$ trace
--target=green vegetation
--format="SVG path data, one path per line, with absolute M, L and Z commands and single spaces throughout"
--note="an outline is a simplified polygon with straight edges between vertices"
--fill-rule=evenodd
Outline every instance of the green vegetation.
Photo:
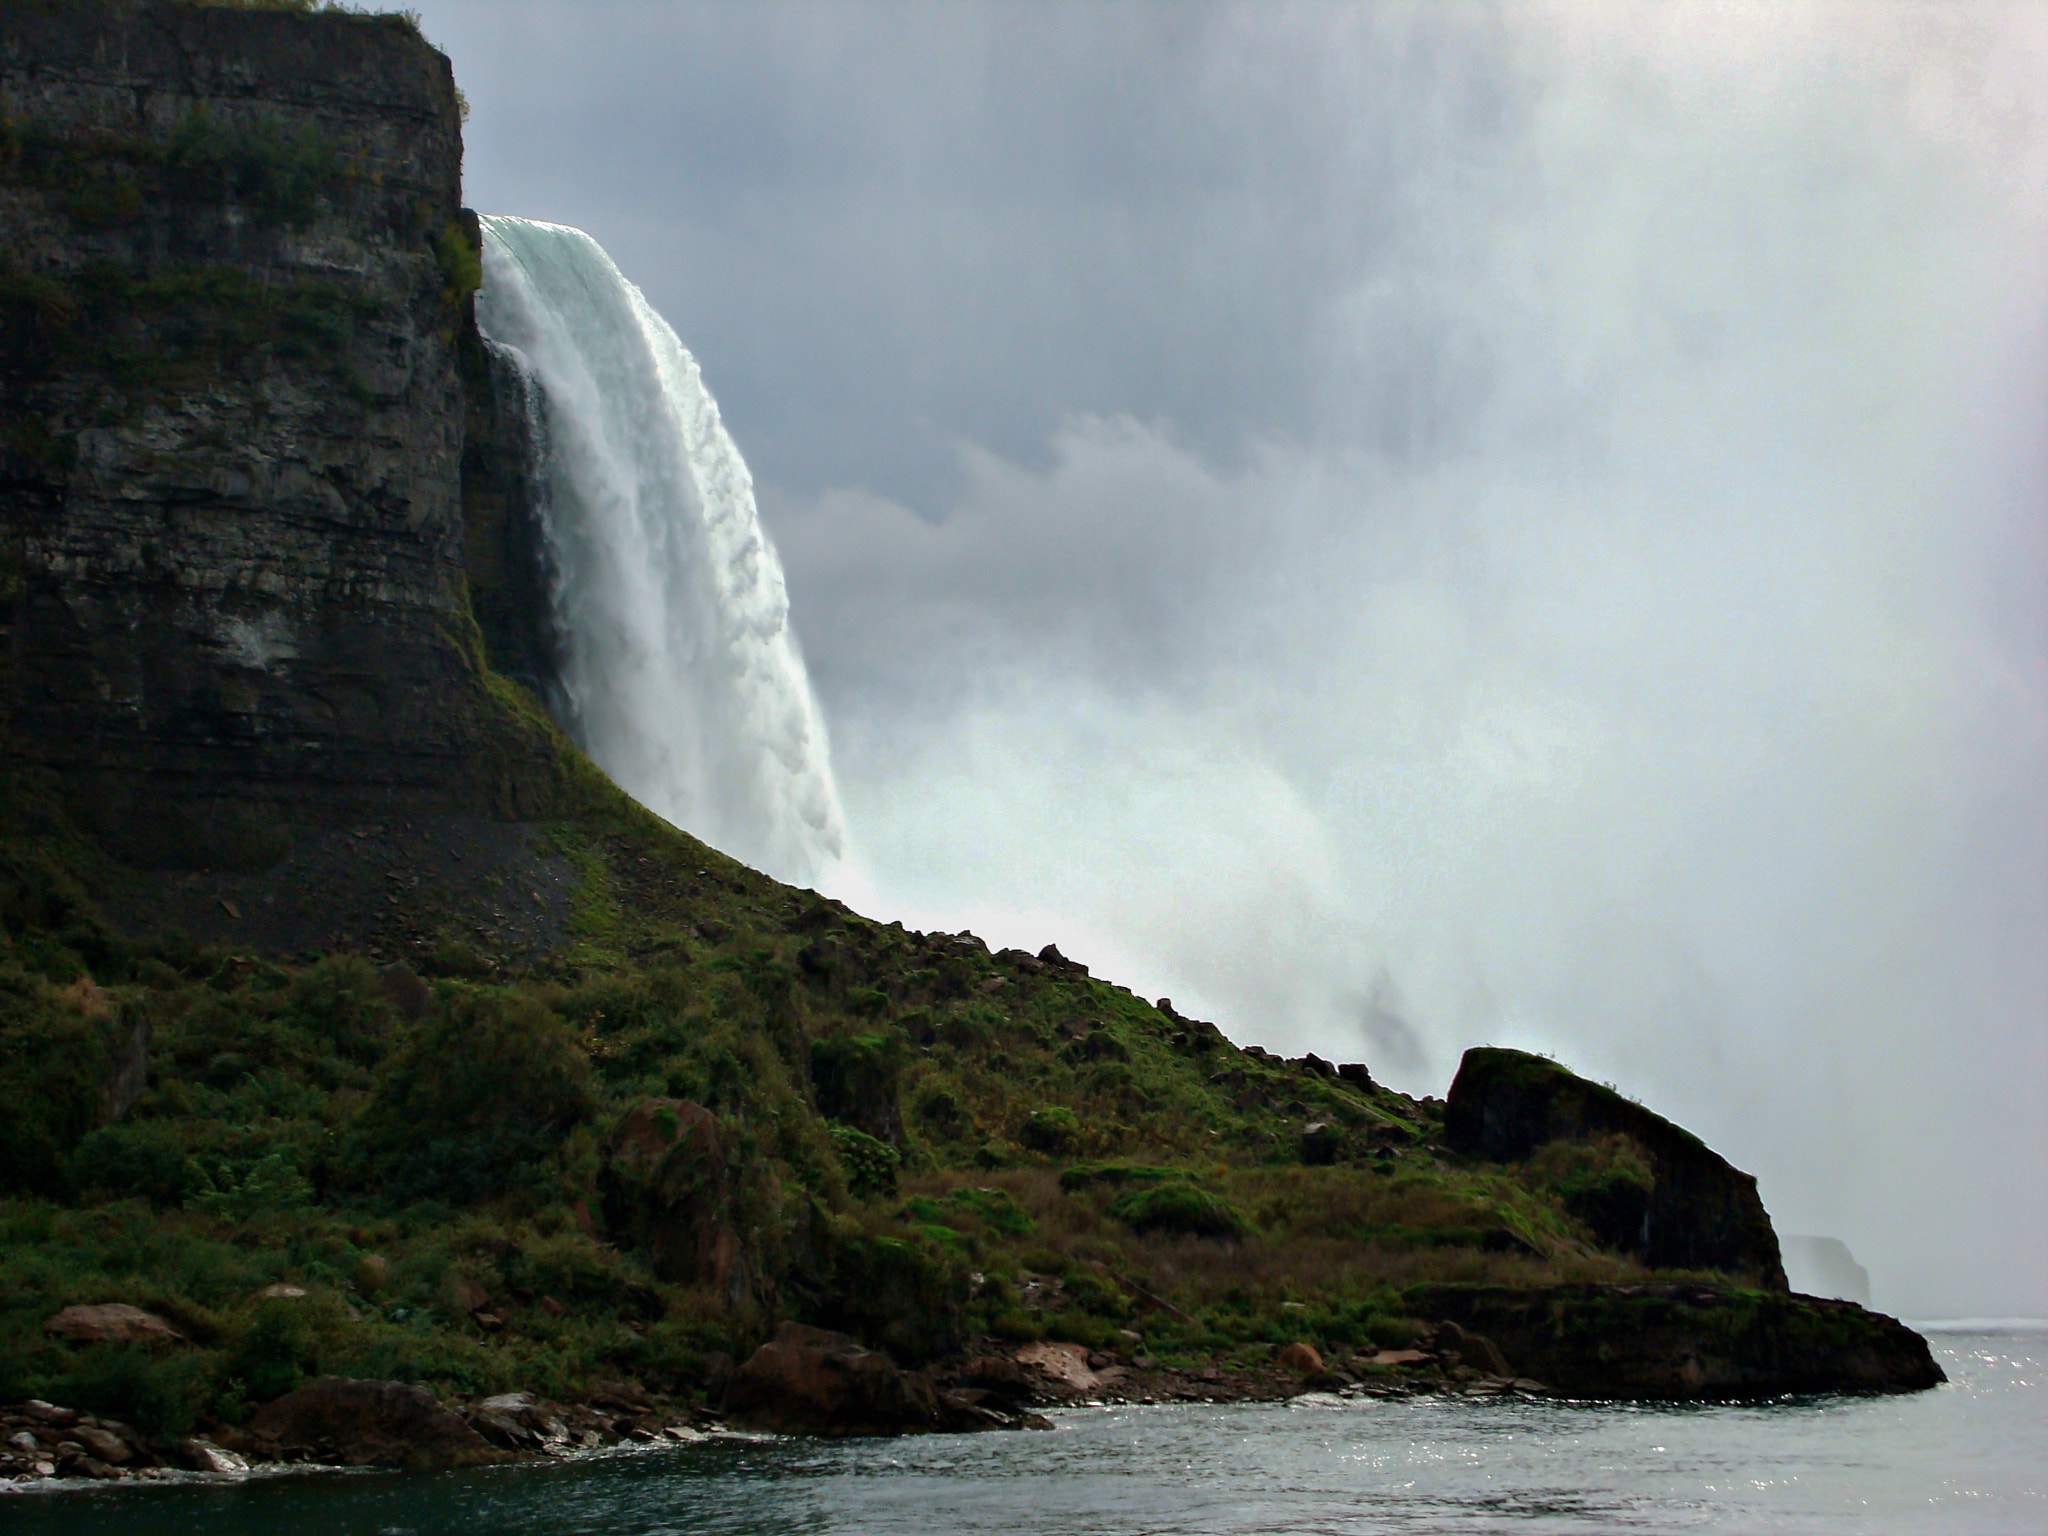
M 1531 1282 L 1627 1278 L 1643 1271 L 1597 1245 L 1600 1212 L 1642 1172 L 1623 1143 L 1557 1150 L 1522 1168 L 1465 1165 L 1436 1144 L 1437 1107 L 1236 1048 L 1082 972 L 959 937 L 910 933 L 771 882 L 648 817 L 597 781 L 583 786 L 590 811 L 551 834 L 582 876 L 567 942 L 526 962 L 452 934 L 395 971 L 350 952 L 272 959 L 110 931 L 90 892 L 117 877 L 18 781 L 0 822 L 0 1046 L 14 1065 L 0 1091 L 0 1394 L 70 1400 L 156 1426 L 234 1419 L 309 1371 L 411 1377 L 470 1392 L 519 1386 L 563 1394 L 621 1374 L 676 1392 L 698 1388 L 712 1356 L 747 1351 L 778 1312 L 855 1332 L 911 1361 L 991 1339 L 1061 1338 L 1194 1363 L 1303 1338 L 1328 1348 L 1404 1342 L 1403 1287 L 1437 1281 Z M 174 1347 L 78 1346 L 46 1337 L 39 1324 L 63 1305 L 114 1300 L 156 1311 L 186 1336 Z M 145 1026 L 149 1067 L 133 1104 L 114 1114 L 108 1075 Z M 1311 1120 L 1342 1129 L 1337 1161 L 1305 1162 L 1301 1130 Z M 652 1102 L 653 1150 L 636 1154 L 619 1138 L 631 1108 Z M 709 1142 L 664 1105 L 709 1110 Z

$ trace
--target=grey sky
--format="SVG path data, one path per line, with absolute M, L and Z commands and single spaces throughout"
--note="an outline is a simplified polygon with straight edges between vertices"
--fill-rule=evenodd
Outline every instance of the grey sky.
M 1073 953 L 1214 1017 L 1240 1039 L 1371 1059 L 1407 1088 L 1440 1092 L 1462 1046 L 1488 1039 L 1547 1048 L 1675 1116 L 1757 1173 L 1783 1228 L 1841 1235 L 1872 1269 L 1880 1302 L 1910 1311 L 2048 1311 L 2048 520 L 2048 14 L 2036 7 L 1137 5 L 426 4 L 423 17 L 470 98 L 468 194 L 477 207 L 588 228 L 691 345 L 756 476 L 834 740 L 871 908 Z

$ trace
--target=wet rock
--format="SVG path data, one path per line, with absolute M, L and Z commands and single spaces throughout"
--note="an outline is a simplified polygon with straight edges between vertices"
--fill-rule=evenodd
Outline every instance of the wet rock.
M 203 1437 L 192 1437 L 177 1442 L 173 1448 L 178 1463 L 191 1471 L 222 1474 L 246 1472 L 249 1468 L 248 1460 L 235 1452 L 226 1449 Z
M 181 1343 L 186 1337 L 162 1318 L 128 1304 L 111 1303 L 98 1305 L 76 1305 L 67 1307 L 43 1322 L 44 1332 L 88 1343 L 106 1342 Z
M 247 1436 L 258 1448 L 288 1457 L 295 1451 L 327 1463 L 435 1468 L 463 1466 L 494 1460 L 500 1453 L 423 1386 L 399 1382 L 332 1377 L 315 1380 L 258 1410 L 248 1425 Z
M 772 1341 L 763 1345 L 734 1373 L 725 1390 L 721 1411 L 732 1422 L 752 1428 L 842 1436 L 890 1435 L 940 1427 L 941 1411 L 937 1394 L 930 1380 L 902 1371 L 884 1355 L 870 1351 L 845 1336 L 797 1324 L 784 1324 Z

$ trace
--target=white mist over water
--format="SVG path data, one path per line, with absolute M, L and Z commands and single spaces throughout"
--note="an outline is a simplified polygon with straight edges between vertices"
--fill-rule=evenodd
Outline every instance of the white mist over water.
M 484 217 L 479 325 L 491 340 L 512 350 L 541 388 L 548 496 L 544 528 L 555 576 L 556 617 L 566 645 L 558 707 L 572 736 L 627 793 L 666 819 L 732 855 L 788 881 L 815 884 L 843 856 L 843 823 L 821 719 L 792 633 L 781 565 L 756 515 L 751 479 L 688 350 L 592 238 L 577 229 L 504 217 Z

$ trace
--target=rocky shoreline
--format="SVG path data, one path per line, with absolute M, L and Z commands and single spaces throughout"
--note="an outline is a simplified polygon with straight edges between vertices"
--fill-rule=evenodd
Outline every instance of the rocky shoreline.
M 192 1474 L 238 1475 L 277 1466 L 435 1469 L 563 1458 L 626 1447 L 689 1443 L 726 1431 L 861 1436 L 1052 1428 L 1041 1410 L 1082 1406 L 1275 1402 L 1320 1392 L 1347 1399 L 1444 1395 L 1524 1399 L 1610 1396 L 1575 1386 L 1577 1371 L 1551 1350 L 1547 1363 L 1564 1368 L 1561 1390 L 1517 1371 L 1494 1339 L 1445 1317 L 1422 1328 L 1409 1349 L 1363 1349 L 1330 1360 L 1305 1342 L 1276 1347 L 1268 1360 L 1187 1366 L 1055 1340 L 1005 1346 L 984 1338 L 977 1351 L 915 1372 L 843 1335 L 788 1322 L 743 1363 L 713 1360 L 702 1400 L 655 1395 L 630 1382 L 607 1382 L 575 1402 L 555 1402 L 522 1392 L 443 1402 L 425 1385 L 334 1377 L 317 1379 L 260 1408 L 241 1426 L 214 1425 L 187 1437 L 152 1437 L 118 1421 L 38 1400 L 0 1408 L 0 1485 L 69 1479 L 109 1482 Z M 1901 1356 L 1888 1378 L 1871 1377 L 1865 1390 L 1907 1390 L 1945 1379 L 1917 1334 L 1871 1313 L 1873 1330 Z M 1739 1395 L 1772 1395 L 1783 1385 L 1753 1375 Z M 1680 1298 L 1669 1288 L 1638 1288 L 1666 1312 Z M 1507 1298 L 1491 1295 L 1478 1308 L 1499 1317 Z M 1698 1371 L 1696 1351 L 1672 1369 Z M 1838 1318 L 1846 1303 L 1825 1303 Z

